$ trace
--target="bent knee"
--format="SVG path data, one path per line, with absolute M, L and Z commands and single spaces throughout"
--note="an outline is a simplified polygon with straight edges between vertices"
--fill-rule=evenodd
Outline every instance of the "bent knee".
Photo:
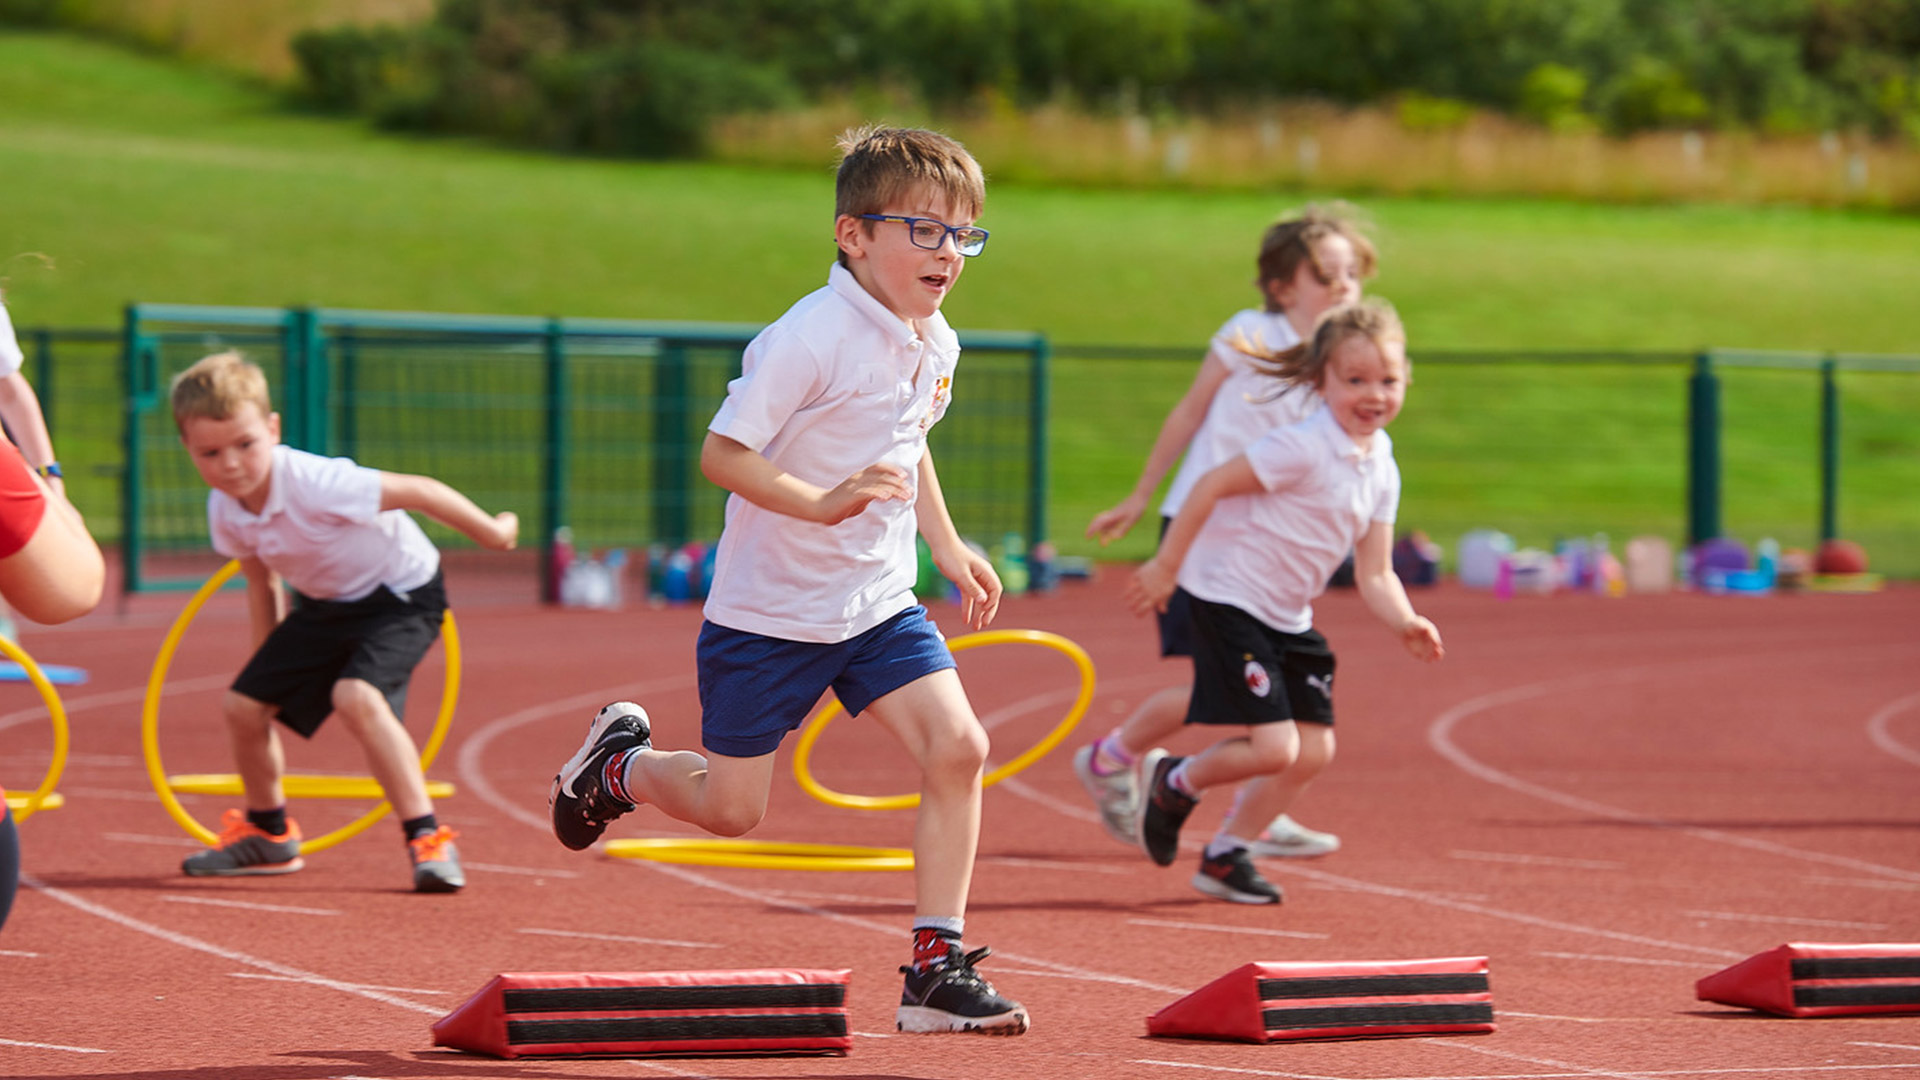
M 230 689 L 222 700 L 222 714 L 230 726 L 249 729 L 265 727 L 270 721 L 270 707 L 265 703 Z
M 969 779 L 979 774 L 984 768 L 990 749 L 989 740 L 984 728 L 974 725 L 930 743 L 922 764 L 923 771 L 929 775 Z
M 703 827 L 718 836 L 731 838 L 743 836 L 756 827 L 764 817 L 765 804 L 753 805 L 733 805 L 720 807 L 708 820 L 702 823 Z

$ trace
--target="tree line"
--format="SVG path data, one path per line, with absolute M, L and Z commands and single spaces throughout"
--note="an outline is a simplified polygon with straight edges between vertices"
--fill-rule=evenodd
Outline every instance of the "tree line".
M 1491 109 L 1557 130 L 1594 130 L 1623 135 L 1665 127 L 1792 134 L 1839 130 L 1920 142 L 1920 0 L 441 0 L 433 19 L 408 27 L 350 27 L 306 33 L 294 42 L 304 99 L 323 108 L 362 113 L 394 128 L 479 134 L 565 151 L 646 156 L 697 155 L 712 121 L 734 112 L 783 108 L 846 95 L 880 95 L 932 111 L 1048 104 L 1159 115 L 1244 109 L 1272 100 L 1310 98 L 1352 106 L 1413 99 L 1430 119 Z

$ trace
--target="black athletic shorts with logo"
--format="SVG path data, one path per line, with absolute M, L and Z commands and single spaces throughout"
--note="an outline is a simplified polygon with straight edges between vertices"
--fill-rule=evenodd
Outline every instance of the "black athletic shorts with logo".
M 233 682 L 232 690 L 278 708 L 278 720 L 301 736 L 311 738 L 332 711 L 333 686 L 342 679 L 355 678 L 369 682 L 386 697 L 396 717 L 403 719 L 407 688 L 412 673 L 440 633 L 447 605 L 442 574 L 437 572 L 432 580 L 400 596 L 383 585 L 366 597 L 352 601 L 317 600 L 295 593 L 291 612 L 271 633 Z
M 1244 726 L 1292 720 L 1333 726 L 1334 720 L 1331 693 L 1336 660 L 1326 640 L 1316 629 L 1297 634 L 1274 630 L 1249 613 L 1232 606 L 1190 597 L 1193 639 L 1194 686 L 1185 723 Z

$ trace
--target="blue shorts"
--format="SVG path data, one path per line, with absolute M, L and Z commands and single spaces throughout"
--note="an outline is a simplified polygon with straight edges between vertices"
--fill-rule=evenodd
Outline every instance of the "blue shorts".
M 1190 595 L 1183 589 L 1176 587 L 1168 602 L 1166 610 L 1157 613 L 1157 624 L 1160 640 L 1160 654 L 1162 658 L 1194 655 Z M 1160 535 L 1162 541 L 1171 524 L 1172 518 L 1162 517 Z
M 786 734 L 804 722 L 825 690 L 831 689 L 850 715 L 858 715 L 877 699 L 926 676 L 956 666 L 945 639 L 927 617 L 926 608 L 917 605 L 846 641 L 828 644 L 791 641 L 703 623 L 697 645 L 697 667 L 702 716 L 702 744 L 710 752 L 729 757 L 755 757 L 774 752 Z

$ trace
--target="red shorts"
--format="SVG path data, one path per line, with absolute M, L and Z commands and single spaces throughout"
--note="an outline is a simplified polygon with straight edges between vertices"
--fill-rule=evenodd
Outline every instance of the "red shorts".
M 0 559 L 18 552 L 35 533 L 46 511 L 46 498 L 18 449 L 6 443 L 0 450 Z

